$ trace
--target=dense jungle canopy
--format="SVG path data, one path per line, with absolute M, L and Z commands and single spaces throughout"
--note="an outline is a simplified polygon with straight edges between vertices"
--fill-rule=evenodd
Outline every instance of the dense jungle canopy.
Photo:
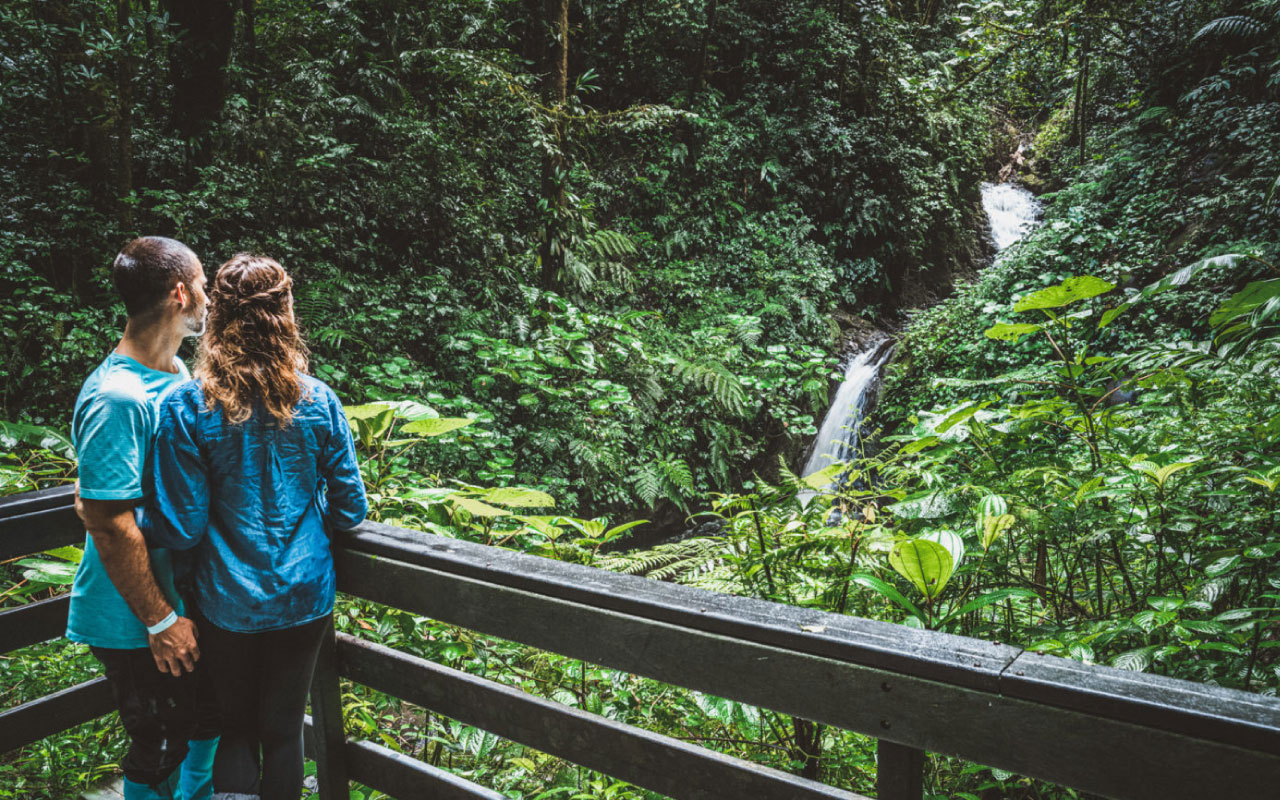
M 140 234 L 170 235 L 192 246 L 209 272 L 240 250 L 269 254 L 293 274 L 313 371 L 343 398 L 357 438 L 376 520 L 710 589 L 1018 644 L 1061 656 L 1275 695 L 1280 673 L 1280 0 L 666 0 L 116 0 L 20 0 L 0 8 L 0 494 L 74 480 L 68 426 L 79 385 L 116 343 L 125 318 L 106 269 L 123 243 Z M 871 791 L 876 771 L 873 740 L 344 599 L 339 627 L 537 694 L 857 791 Z M 347 694 L 349 726 L 517 798 L 652 798 L 648 793 L 362 688 Z M 0 798 L 68 797 L 114 773 L 122 733 L 109 716 L 0 758 Z M 804 460 L 849 358 L 885 335 L 897 343 L 855 455 L 806 477 Z M 79 645 L 57 641 L 0 657 L 0 706 L 10 707 L 92 674 L 96 664 Z M 938 756 L 929 758 L 928 797 L 1080 797 L 1007 772 Z M 1045 210 L 1037 227 L 994 260 L 981 186 L 1005 181 L 1033 190 Z M 0 598 L 7 607 L 65 592 L 79 552 L 70 548 L 0 566 Z

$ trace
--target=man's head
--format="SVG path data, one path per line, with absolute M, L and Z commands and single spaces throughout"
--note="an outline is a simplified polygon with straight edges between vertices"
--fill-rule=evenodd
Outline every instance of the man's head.
M 124 302 L 129 319 L 151 322 L 171 316 L 179 316 L 184 335 L 199 336 L 204 332 L 207 301 L 204 291 L 205 278 L 202 266 L 195 254 L 186 245 L 169 238 L 148 236 L 132 240 L 118 254 L 112 265 L 113 281 Z

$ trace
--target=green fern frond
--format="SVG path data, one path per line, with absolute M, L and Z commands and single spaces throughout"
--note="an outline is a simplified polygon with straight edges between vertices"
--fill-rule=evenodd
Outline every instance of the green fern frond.
M 565 251 L 564 270 L 566 280 L 570 286 L 581 292 L 586 292 L 597 282 L 597 276 L 591 265 L 579 258 L 570 251 Z
M 721 363 L 714 361 L 695 363 L 675 358 L 675 374 L 687 383 L 701 389 L 711 395 L 725 412 L 739 417 L 745 413 L 747 396 L 739 378 Z
M 703 537 L 699 537 L 660 545 L 647 550 L 601 556 L 596 562 L 596 566 L 626 574 L 643 575 L 654 579 L 684 582 L 698 575 L 706 575 L 724 562 L 729 552 L 730 545 L 726 540 Z
M 1201 28 L 1192 38 L 1193 43 L 1214 40 L 1221 42 L 1248 43 L 1264 35 L 1267 31 L 1267 25 L 1252 17 L 1243 15 L 1234 15 L 1214 19 Z
M 568 440 L 568 449 L 571 455 L 579 465 L 585 467 L 593 469 L 597 466 L 599 460 L 593 446 L 589 442 L 575 437 Z
M 630 238 L 620 232 L 598 229 L 583 239 L 582 243 L 588 249 L 600 260 L 616 260 L 628 255 L 634 255 L 637 251 L 635 244 Z
M 694 488 L 692 472 L 687 463 L 682 459 L 669 455 L 664 460 L 658 462 L 663 475 L 674 488 L 685 494 L 691 494 Z
M 786 462 L 785 458 L 779 454 L 779 476 L 781 484 L 785 487 L 795 491 L 802 491 L 809 488 L 803 481 L 801 477 L 792 472 Z
M 653 506 L 663 494 L 662 477 L 656 465 L 651 463 L 638 468 L 632 475 L 632 483 L 639 498 L 647 505 Z
M 531 436 L 531 442 L 536 447 L 545 455 L 550 456 L 559 451 L 561 447 L 561 437 L 555 432 L 544 429 L 540 429 Z
M 735 314 L 728 317 L 733 336 L 737 341 L 745 347 L 750 347 L 756 344 L 763 332 L 760 326 L 760 318 L 749 315 L 739 315 Z
M 639 384 L 640 396 L 653 405 L 660 403 L 665 398 L 665 392 L 656 374 L 650 370 L 641 380 Z

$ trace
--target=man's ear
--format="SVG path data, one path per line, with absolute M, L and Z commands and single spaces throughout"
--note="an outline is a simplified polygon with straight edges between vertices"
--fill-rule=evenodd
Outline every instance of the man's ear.
M 188 303 L 188 291 L 184 282 L 178 281 L 175 285 L 176 298 L 178 301 L 181 308 L 185 308 Z

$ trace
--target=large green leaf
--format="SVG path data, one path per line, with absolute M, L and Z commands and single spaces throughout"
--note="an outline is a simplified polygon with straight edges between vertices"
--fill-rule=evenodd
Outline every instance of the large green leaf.
M 935 490 L 914 494 L 885 508 L 900 519 L 931 519 L 946 516 L 954 511 L 954 504 L 951 497 L 943 490 Z
M 909 581 L 929 600 L 937 598 L 947 584 L 954 570 L 954 561 L 946 548 L 936 542 L 923 539 L 907 539 L 899 542 L 890 554 L 890 565 L 901 575 Z
M 964 559 L 965 553 L 965 545 L 963 539 L 953 531 L 939 530 L 919 535 L 918 539 L 936 542 L 944 547 L 952 557 L 953 567 L 958 567 Z
M 20 443 L 52 451 L 69 458 L 74 458 L 74 447 L 70 439 L 60 432 L 49 427 L 19 423 L 0 421 L 0 446 L 7 450 L 12 450 Z
M 376 404 L 364 405 L 347 410 L 348 419 L 354 422 L 359 440 L 365 448 L 372 448 L 375 442 L 387 434 L 394 422 L 395 416 L 395 409 L 388 406 Z
M 1232 267 L 1239 259 L 1246 257 L 1240 254 L 1227 254 L 1199 260 L 1182 268 L 1147 286 L 1120 305 L 1104 312 L 1098 326 L 1100 328 L 1106 327 L 1117 317 L 1132 307 L 1158 294 L 1184 285 L 1201 272 L 1207 269 Z
M 1079 301 L 1107 293 L 1115 288 L 1114 284 L 1093 276 L 1086 275 L 1069 278 L 1057 286 L 1047 287 L 1022 298 L 1014 305 L 1014 311 L 1018 312 L 1034 310 L 1058 308 Z
M 23 578 L 34 584 L 67 585 L 72 584 L 79 564 L 65 561 L 52 561 L 40 559 L 22 559 L 15 563 L 19 566 L 28 568 L 23 571 Z
M 1038 599 L 1038 595 L 1033 591 L 1029 589 L 1019 587 L 999 589 L 982 595 L 950 613 L 948 619 L 960 617 L 964 615 L 1000 601 L 1010 598 Z
M 412 400 L 401 400 L 397 401 L 381 401 L 382 403 L 395 409 L 397 419 L 409 421 L 439 417 L 439 413 L 428 405 Z
M 1026 323 L 998 323 L 985 331 L 984 335 L 992 339 L 1017 342 L 1022 336 L 1043 330 L 1041 325 Z
M 961 405 L 958 409 L 950 413 L 935 429 L 938 434 L 943 434 L 955 426 L 966 421 L 991 404 L 990 402 L 977 403 L 970 401 Z
M 1001 514 L 1001 515 L 985 517 L 982 524 L 982 543 L 984 550 L 988 550 L 1013 524 L 1015 520 L 1014 516 L 1009 514 Z
M 802 479 L 804 483 L 814 490 L 821 491 L 832 485 L 840 476 L 844 472 L 848 469 L 848 465 L 843 463 L 835 463 L 826 467 L 819 471 L 806 476 Z
M 73 546 L 65 546 L 45 551 L 45 555 L 51 556 L 68 561 L 75 564 L 79 564 L 83 557 L 83 549 Z
M 384 413 L 390 409 L 394 414 L 394 408 L 390 403 L 380 402 L 353 406 L 348 406 L 344 408 L 345 414 L 349 420 L 370 419 Z
M 1140 648 L 1124 652 L 1112 659 L 1111 665 L 1116 668 L 1134 671 L 1142 671 L 1148 668 L 1153 660 L 1153 654 L 1156 648 L 1154 646 Z
M 486 502 L 503 506 L 524 508 L 545 507 L 554 506 L 555 502 L 551 495 L 537 490 L 515 487 L 496 487 L 487 489 L 479 496 Z
M 510 515 L 506 510 L 489 505 L 477 499 L 464 496 L 456 495 L 448 498 L 450 502 L 476 516 L 494 518 Z
M 466 418 L 435 418 L 431 419 L 423 419 L 407 423 L 400 429 L 402 433 L 406 433 L 431 437 L 439 436 L 467 426 L 472 424 L 475 420 Z
M 1260 281 L 1255 281 L 1248 284 L 1240 291 L 1234 294 L 1210 315 L 1210 324 L 1216 328 L 1251 313 L 1271 300 L 1280 296 L 1280 278 Z
M 875 591 L 919 619 L 923 620 L 924 616 L 920 609 L 912 603 L 893 586 L 878 578 L 864 573 L 856 573 L 849 578 L 852 582 Z
M 1195 466 L 1200 459 L 1194 458 L 1189 460 L 1174 462 L 1164 466 L 1160 466 L 1149 461 L 1141 460 L 1134 462 L 1129 466 L 1145 475 L 1159 487 L 1163 488 L 1171 476 L 1181 471 Z

